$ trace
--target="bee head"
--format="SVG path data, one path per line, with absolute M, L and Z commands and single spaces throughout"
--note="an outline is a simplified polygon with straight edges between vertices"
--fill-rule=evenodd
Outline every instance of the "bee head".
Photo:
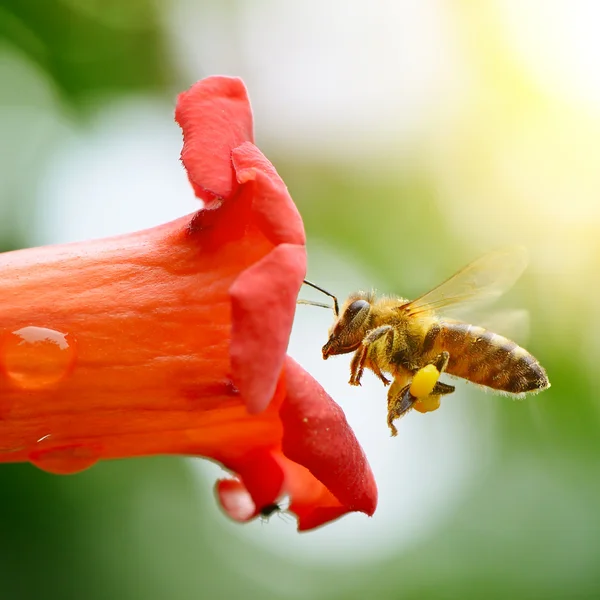
M 371 303 L 374 295 L 370 293 L 359 292 L 350 296 L 344 304 L 340 313 L 329 332 L 329 339 L 322 349 L 323 357 L 325 359 L 332 355 L 348 353 L 354 351 L 359 347 L 367 332 L 369 327 L 369 317 L 371 310 Z

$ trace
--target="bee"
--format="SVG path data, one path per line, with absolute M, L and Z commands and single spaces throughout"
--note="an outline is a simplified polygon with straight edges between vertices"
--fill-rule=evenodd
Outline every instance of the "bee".
M 423 413 L 439 408 L 441 397 L 455 392 L 455 387 L 438 380 L 442 372 L 464 379 L 488 389 L 515 397 L 542 391 L 550 386 L 545 370 L 534 356 L 514 342 L 485 328 L 445 316 L 438 313 L 457 309 L 476 302 L 493 300 L 510 288 L 528 265 L 525 248 L 512 247 L 487 254 L 467 266 L 435 288 L 412 301 L 399 297 L 377 297 L 374 292 L 358 292 L 350 295 L 340 310 L 335 296 L 310 282 L 306 283 L 333 298 L 336 319 L 329 331 L 329 337 L 322 349 L 323 358 L 353 352 L 350 368 L 350 385 L 360 385 L 365 368 L 370 370 L 388 387 L 388 423 L 392 436 L 398 435 L 394 422 L 413 408 Z

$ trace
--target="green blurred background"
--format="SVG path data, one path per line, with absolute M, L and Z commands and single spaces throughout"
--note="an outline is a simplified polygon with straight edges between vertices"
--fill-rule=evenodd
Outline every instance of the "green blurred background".
M 160 458 L 104 463 L 76 476 L 55 477 L 24 464 L 0 467 L 0 599 L 375 598 L 600 598 L 600 408 L 594 376 L 600 356 L 599 268 L 600 264 L 600 40 L 597 34 L 600 7 L 596 2 L 490 1 L 475 2 L 322 0 L 318 2 L 151 0 L 0 0 L 0 248 L 6 249 L 106 235 L 147 227 L 193 210 L 196 205 L 178 161 L 181 138 L 172 116 L 176 94 L 200 78 L 217 72 L 243 76 L 254 105 L 258 143 L 283 175 L 302 213 L 309 236 L 310 277 L 339 294 L 369 286 L 410 297 L 430 288 L 468 261 L 498 246 L 521 242 L 531 249 L 531 267 L 503 305 L 527 307 L 531 315 L 530 349 L 546 367 L 554 387 L 540 396 L 519 403 L 462 386 L 436 413 L 411 415 L 400 423 L 400 437 L 390 440 L 385 423 L 385 390 L 370 377 L 359 391 L 346 386 L 348 360 L 319 361 L 331 314 L 301 306 L 289 350 L 343 406 L 373 466 L 380 489 L 380 507 L 374 519 L 355 514 L 313 533 L 297 535 L 293 523 L 274 517 L 267 524 L 232 525 L 216 508 L 211 489 L 219 469 L 192 459 Z

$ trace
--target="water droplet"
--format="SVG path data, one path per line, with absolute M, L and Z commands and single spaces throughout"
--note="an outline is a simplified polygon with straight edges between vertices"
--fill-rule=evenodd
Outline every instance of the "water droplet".
M 101 457 L 100 448 L 87 445 L 79 444 L 73 444 L 64 446 L 35 450 L 29 454 L 29 461 L 40 469 L 50 473 L 64 475 L 78 473 L 94 465 Z
M 62 380 L 72 370 L 76 356 L 75 345 L 72 336 L 52 329 L 33 326 L 27 326 L 4 336 L 2 347 L 2 364 L 7 375 L 18 386 L 25 389 L 42 389 L 55 384 Z

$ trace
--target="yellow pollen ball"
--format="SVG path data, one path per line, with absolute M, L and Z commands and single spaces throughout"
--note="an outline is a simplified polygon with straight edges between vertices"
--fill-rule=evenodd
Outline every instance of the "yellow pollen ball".
M 436 410 L 440 407 L 441 401 L 441 396 L 437 395 L 430 395 L 425 398 L 417 400 L 412 407 L 419 412 L 424 413 L 430 412 Z
M 414 375 L 410 390 L 411 395 L 419 399 L 424 399 L 431 394 L 432 391 L 440 376 L 440 373 L 436 367 L 430 364 L 422 368 Z

